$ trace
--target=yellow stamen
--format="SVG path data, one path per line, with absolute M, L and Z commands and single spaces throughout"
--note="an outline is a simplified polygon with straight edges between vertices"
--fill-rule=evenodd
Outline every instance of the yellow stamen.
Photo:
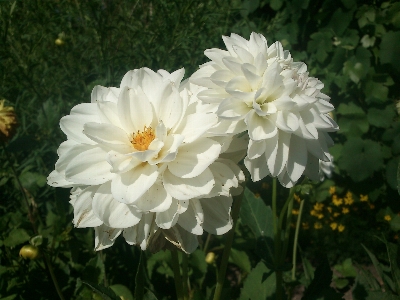
M 134 133 L 131 142 L 133 146 L 136 150 L 143 151 L 147 150 L 150 144 L 155 138 L 155 134 L 154 130 L 150 127 L 145 126 L 143 131 L 141 133 L 138 129 L 137 133 Z

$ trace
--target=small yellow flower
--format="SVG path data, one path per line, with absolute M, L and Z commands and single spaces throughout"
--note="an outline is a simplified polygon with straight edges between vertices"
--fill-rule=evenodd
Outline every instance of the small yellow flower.
M 342 209 L 342 213 L 344 214 L 348 214 L 349 213 L 349 209 L 347 207 L 343 207 Z
M 360 201 L 363 202 L 367 202 L 368 200 L 368 195 L 366 195 L 360 194 Z
M 315 203 L 313 207 L 315 209 L 313 210 L 320 211 L 323 209 L 324 205 L 323 203 Z
M 335 212 L 333 215 L 335 218 L 339 216 L 341 214 L 339 212 Z
M 336 193 L 336 187 L 335 186 L 331 186 L 329 190 L 329 193 L 332 195 Z
M 341 224 L 338 226 L 338 231 L 341 232 L 343 232 L 345 230 L 345 226 Z
M 258 193 L 256 193 L 254 194 L 255 198 L 260 198 L 260 194 Z
M 339 225 L 335 222 L 334 222 L 330 224 L 330 226 L 332 230 L 336 230 L 338 226 Z
M 375 207 L 375 205 L 371 203 L 369 203 L 369 205 L 370 209 L 374 209 Z
M 390 222 L 392 218 L 391 217 L 390 215 L 385 215 L 384 218 L 384 220 L 388 221 L 389 222 Z
M 322 224 L 320 222 L 316 222 L 315 224 L 314 222 L 314 228 L 317 229 L 321 229 L 322 228 Z
M 319 219 L 325 218 L 323 217 L 325 216 L 321 213 L 319 213 L 319 215 L 318 213 L 316 217 Z
M 292 214 L 294 215 L 298 215 L 299 214 L 299 210 L 295 209 L 292 209 Z
M 335 206 L 339 206 L 343 204 L 343 199 L 341 198 L 339 198 L 335 195 L 332 196 L 332 201 Z
M 345 197 L 344 200 L 345 204 L 348 205 L 352 205 L 354 202 L 353 196 L 351 192 L 347 192 Z
M 332 213 L 332 207 L 327 207 L 328 212 L 331 213 Z
M 12 138 L 15 133 L 17 125 L 17 121 L 15 111 L 14 113 L 14 108 L 9 106 L 4 106 L 4 104 L 5 100 L 0 100 L 0 140 L 4 142 L 6 142 Z
M 302 222 L 302 228 L 306 230 L 309 229 L 309 225 L 308 222 Z

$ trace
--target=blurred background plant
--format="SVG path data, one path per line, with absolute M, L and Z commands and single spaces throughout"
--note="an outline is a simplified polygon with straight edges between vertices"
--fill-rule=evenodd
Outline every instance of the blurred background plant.
M 145 66 L 155 70 L 162 68 L 171 71 L 185 67 L 187 77 L 208 59 L 202 54 L 206 48 L 223 47 L 221 36 L 234 32 L 248 38 L 252 31 L 264 34 L 270 43 L 279 40 L 297 61 L 305 61 L 312 76 L 317 77 L 325 84 L 324 92 L 332 98 L 340 131 L 334 135 L 335 145 L 331 150 L 335 163 L 333 177 L 319 184 L 305 184 L 297 190 L 292 213 L 293 226 L 301 214 L 301 228 L 299 236 L 301 254 L 296 264 L 296 281 L 286 277 L 287 289 L 294 293 L 299 285 L 307 286 L 302 299 L 317 299 L 313 295 L 338 299 L 353 286 L 353 299 L 382 299 L 383 289 L 388 300 L 399 295 L 398 234 L 400 227 L 400 207 L 397 172 L 400 161 L 400 124 L 395 104 L 400 98 L 400 3 L 395 1 L 320 0 L 316 1 L 276 0 L 145 1 L 141 0 L 37 1 L 0 1 L 0 100 L 0 123 L 6 107 L 12 107 L 20 126 L 3 140 L 0 157 L 0 299 L 56 299 L 61 293 L 65 299 L 92 299 L 117 296 L 132 300 L 140 251 L 118 240 L 112 248 L 96 253 L 93 249 L 93 231 L 85 229 L 73 229 L 68 191 L 47 187 L 46 178 L 54 166 L 58 145 L 65 139 L 58 125 L 59 119 L 78 103 L 89 101 L 91 91 L 95 85 L 113 86 L 118 84 L 126 71 Z M 271 215 L 271 179 L 256 184 L 248 183 L 230 259 L 223 299 L 266 299 L 274 295 L 273 265 L 268 251 L 272 238 Z M 188 258 L 191 295 L 193 299 L 209 299 L 215 286 L 216 272 L 224 246 L 224 237 L 204 236 L 203 245 Z M 144 253 L 144 280 L 148 299 L 174 299 L 175 295 L 170 256 L 160 251 L 156 254 Z M 277 195 L 286 200 L 288 191 L 280 187 Z M 299 200 L 305 200 L 303 211 L 299 212 Z M 288 267 L 284 271 L 290 274 L 291 266 L 288 258 Z M 328 260 L 321 259 L 321 253 L 327 253 Z M 335 291 L 330 287 L 333 276 Z

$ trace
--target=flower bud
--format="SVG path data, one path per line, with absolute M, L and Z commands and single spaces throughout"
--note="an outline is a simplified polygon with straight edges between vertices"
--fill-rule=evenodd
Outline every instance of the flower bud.
M 55 40 L 55 44 L 58 46 L 61 46 L 65 43 L 64 42 L 62 39 L 58 38 Z
M 24 245 L 20 250 L 19 255 L 25 259 L 29 258 L 30 260 L 34 260 L 38 258 L 40 253 L 38 252 L 40 252 L 38 247 L 31 245 Z
M 16 129 L 18 123 L 17 122 L 16 115 L 13 107 L 5 106 L 4 105 L 5 100 L 0 100 L 0 140 L 4 142 L 6 142 L 12 138 L 14 136 Z
M 215 253 L 211 252 L 207 253 L 205 260 L 207 264 L 213 264 L 215 260 Z

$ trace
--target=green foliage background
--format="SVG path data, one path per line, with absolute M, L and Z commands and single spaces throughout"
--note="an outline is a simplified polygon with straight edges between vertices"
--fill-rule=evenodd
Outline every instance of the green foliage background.
M 112 0 L 64 1 L 4 1 L 0 2 L 0 99 L 7 99 L 6 104 L 14 106 L 19 120 L 19 131 L 0 153 L 0 299 L 56 299 L 57 295 L 43 259 L 31 261 L 18 257 L 19 249 L 34 236 L 41 235 L 43 239 L 40 249 L 50 261 L 66 299 L 91 299 L 96 296 L 82 281 L 111 286 L 120 296 L 125 287 L 134 292 L 140 251 L 124 243 L 121 239 L 111 248 L 96 254 L 93 250 L 94 237 L 91 229 L 74 229 L 72 225 L 72 208 L 69 204 L 69 191 L 46 186 L 46 177 L 54 167 L 58 145 L 65 139 L 58 125 L 59 119 L 78 103 L 89 101 L 94 85 L 117 86 L 126 71 L 142 67 L 172 71 L 185 66 L 187 77 L 208 59 L 202 53 L 207 48 L 224 47 L 221 36 L 234 32 L 248 38 L 252 31 L 263 33 L 270 43 L 279 40 L 295 59 L 307 63 L 311 76 L 317 77 L 325 84 L 324 93 L 328 94 L 336 108 L 335 117 L 341 130 L 333 136 L 336 144 L 332 149 L 336 165 L 334 177 L 320 185 L 313 185 L 307 199 L 309 204 L 327 201 L 329 187 L 334 186 L 343 191 L 351 191 L 356 195 L 367 195 L 375 210 L 366 215 L 353 215 L 353 225 L 340 239 L 332 233 L 321 239 L 317 233 L 304 234 L 302 242 L 303 254 L 312 261 L 317 249 L 327 249 L 332 265 L 349 257 L 364 264 L 368 255 L 361 247 L 361 242 L 372 248 L 376 241 L 371 235 L 383 233 L 392 243 L 400 227 L 400 203 L 397 191 L 397 171 L 400 160 L 400 124 L 396 110 L 396 101 L 400 100 L 400 3 L 395 1 L 319 0 L 314 1 L 278 0 L 142 1 Z M 271 273 L 266 252 L 269 240 L 261 235 L 253 221 L 261 220 L 264 233 L 270 229 L 268 222 L 270 189 L 261 189 L 261 185 L 249 184 L 250 189 L 261 194 L 262 199 L 255 197 L 249 190 L 241 214 L 228 274 L 230 287 L 224 290 L 232 299 L 265 299 L 270 296 L 274 281 L 271 276 L 264 280 L 265 274 Z M 211 237 L 207 250 L 205 244 L 189 258 L 190 273 L 194 299 L 207 299 L 215 283 L 215 270 L 224 242 L 224 237 Z M 170 256 L 165 251 L 153 255 L 146 253 L 146 287 L 160 299 L 175 299 Z M 384 244 L 375 247 L 379 259 L 386 257 L 386 249 L 395 249 Z M 205 255 L 211 251 L 217 255 L 217 260 L 209 265 L 205 261 Z M 254 295 L 254 287 L 262 283 L 263 291 Z M 286 190 L 280 189 L 280 196 L 286 197 Z M 386 214 L 391 216 L 390 222 L 383 221 Z M 303 284 L 308 285 L 307 276 L 303 277 Z M 387 290 L 397 291 L 395 285 Z M 305 270 L 308 263 L 303 260 Z M 30 215 L 26 202 L 30 205 Z

